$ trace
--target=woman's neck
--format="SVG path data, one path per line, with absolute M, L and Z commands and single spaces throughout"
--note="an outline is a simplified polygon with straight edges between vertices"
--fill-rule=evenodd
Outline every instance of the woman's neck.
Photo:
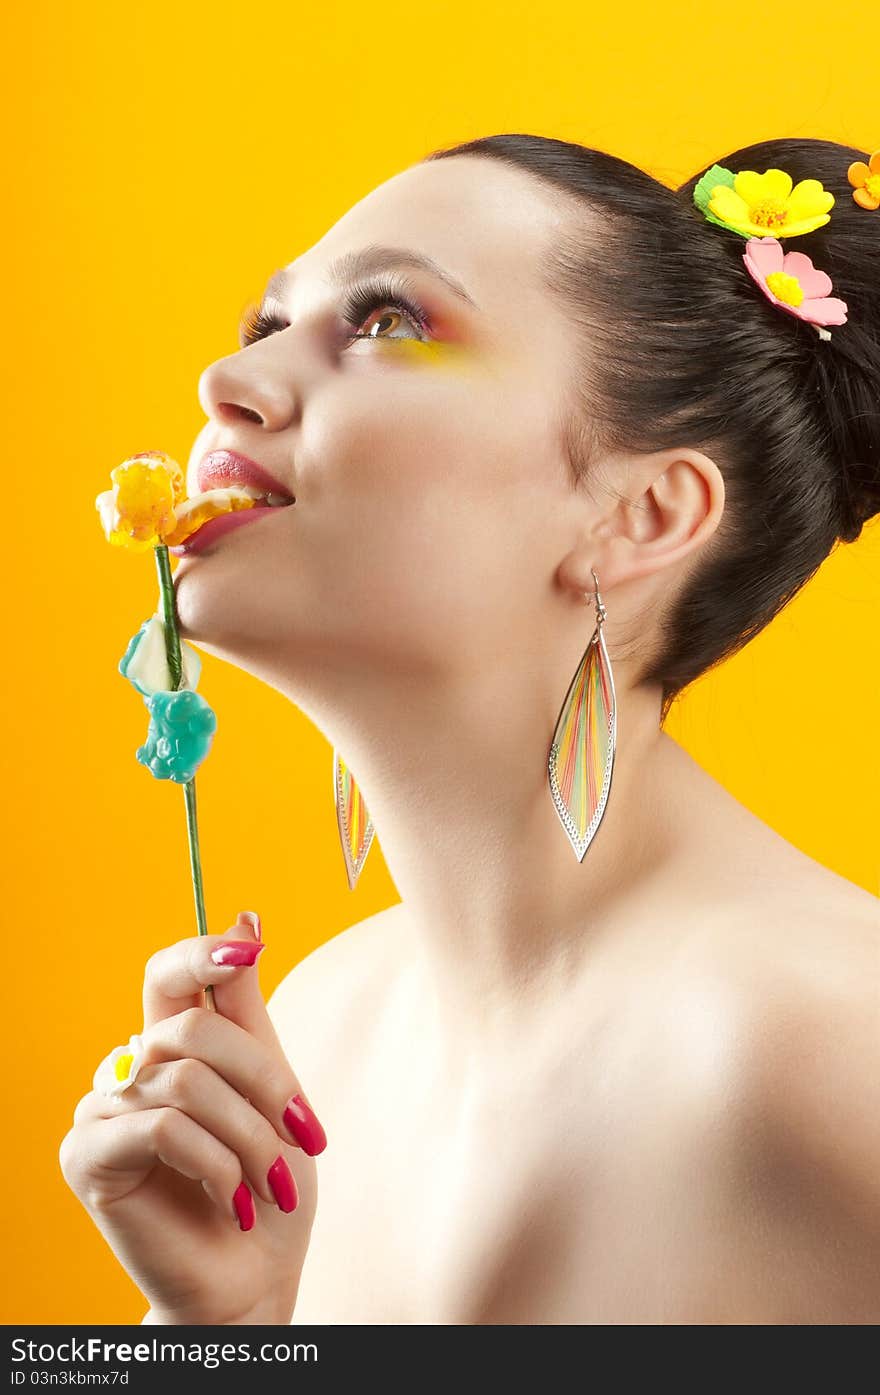
M 579 977 L 605 928 L 635 914 L 651 892 L 652 880 L 673 858 L 678 837 L 675 790 L 667 787 L 680 748 L 658 728 L 660 693 L 626 687 L 615 672 L 618 703 L 616 756 L 606 812 L 580 864 L 553 807 L 547 772 L 548 747 L 565 687 L 551 694 L 537 682 L 512 685 L 504 672 L 470 681 L 457 692 L 433 683 L 363 683 L 354 713 L 313 709 L 311 715 L 332 738 L 363 793 L 385 860 L 402 901 L 406 925 L 446 1019 L 489 1024 L 495 1011 L 504 1019 L 513 1003 Z M 293 700 L 308 710 L 301 691 Z

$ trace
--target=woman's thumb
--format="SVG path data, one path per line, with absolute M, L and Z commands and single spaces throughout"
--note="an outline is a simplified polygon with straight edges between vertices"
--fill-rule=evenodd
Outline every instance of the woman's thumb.
M 258 941 L 262 939 L 262 929 L 259 914 L 255 911 L 245 910 L 247 911 L 239 911 L 236 923 L 243 922 L 252 926 L 254 934 L 254 938 Z
M 215 1008 L 220 1012 L 269 1046 L 277 1047 L 277 1037 L 268 1015 L 259 982 L 258 962 L 263 956 L 265 949 L 259 915 L 251 911 L 240 911 L 235 924 L 223 933 L 222 941 L 258 942 L 260 951 L 253 964 L 235 968 L 235 972 L 225 972 L 213 985 Z

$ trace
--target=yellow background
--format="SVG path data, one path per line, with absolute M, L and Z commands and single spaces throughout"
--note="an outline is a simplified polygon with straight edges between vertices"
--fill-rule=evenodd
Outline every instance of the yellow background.
M 303 252 L 366 191 L 436 147 L 494 132 L 525 131 L 575 140 L 622 155 L 671 185 L 750 141 L 793 135 L 830 138 L 869 152 L 880 145 L 876 92 L 880 15 L 854 3 L 738 6 L 555 3 L 546 17 L 531 3 L 336 3 L 328 10 L 277 3 L 29 3 L 13 8 L 2 83 L 6 153 L 4 234 L 5 720 L 4 1292 L 2 1322 L 139 1322 L 147 1305 L 61 1177 L 57 1150 L 100 1057 L 142 1025 L 142 967 L 154 949 L 195 932 L 182 789 L 153 779 L 134 757 L 146 734 L 146 708 L 116 667 L 129 639 L 158 603 L 154 561 L 111 549 L 103 540 L 93 502 L 115 464 L 136 450 L 158 446 L 184 462 L 204 420 L 195 392 L 201 369 L 234 348 L 238 316 L 271 271 Z M 740 655 L 690 689 L 666 728 L 740 800 L 807 854 L 878 895 L 880 532 L 876 520 L 853 547 L 840 547 L 791 607 Z M 261 911 L 268 950 L 259 970 L 265 994 L 316 944 L 399 899 L 376 843 L 354 895 L 347 889 L 332 800 L 332 747 L 296 708 L 246 675 L 205 655 L 200 689 L 218 715 L 218 736 L 196 782 L 208 921 L 215 932 L 232 924 L 239 907 Z

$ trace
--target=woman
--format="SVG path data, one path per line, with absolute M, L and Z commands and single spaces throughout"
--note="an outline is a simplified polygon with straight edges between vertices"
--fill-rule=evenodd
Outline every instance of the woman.
M 393 1323 L 834 1323 L 879 1321 L 878 900 L 800 853 L 736 801 L 660 729 L 680 690 L 757 633 L 880 505 L 880 214 L 854 202 L 846 169 L 865 154 L 823 140 L 771 140 L 724 157 L 723 167 L 816 179 L 836 197 L 830 221 L 790 243 L 828 271 L 850 314 L 829 343 L 763 294 L 743 264 L 744 240 L 705 218 L 693 200 L 698 176 L 675 193 L 618 158 L 557 140 L 509 134 L 438 152 L 369 193 L 295 263 L 234 352 L 204 371 L 199 397 L 208 419 L 190 458 L 190 493 L 204 452 L 225 446 L 259 463 L 296 502 L 181 559 L 175 581 L 182 634 L 284 692 L 329 735 L 356 776 L 402 901 L 326 942 L 287 974 L 265 1009 L 253 964 L 214 964 L 218 944 L 256 942 L 246 915 L 224 935 L 180 939 L 147 965 L 143 1064 L 133 1086 L 115 1098 L 86 1094 L 60 1152 L 64 1175 L 152 1305 L 145 1321 Z M 548 789 L 548 748 L 561 705 L 600 618 L 613 675 L 617 739 L 608 801 L 582 858 Z M 362 252 L 389 245 L 433 260 L 439 272 L 395 256 L 367 276 Z M 217 1012 L 202 1007 L 206 984 L 214 984 Z

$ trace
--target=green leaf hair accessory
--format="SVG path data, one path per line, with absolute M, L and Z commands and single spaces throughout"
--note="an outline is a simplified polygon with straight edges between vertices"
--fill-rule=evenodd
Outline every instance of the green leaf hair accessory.
M 723 186 L 733 189 L 735 175 L 729 170 L 715 163 L 700 179 L 693 192 L 693 199 L 694 203 L 708 221 L 730 230 L 730 224 L 711 213 L 709 205 L 711 196 L 714 190 Z

